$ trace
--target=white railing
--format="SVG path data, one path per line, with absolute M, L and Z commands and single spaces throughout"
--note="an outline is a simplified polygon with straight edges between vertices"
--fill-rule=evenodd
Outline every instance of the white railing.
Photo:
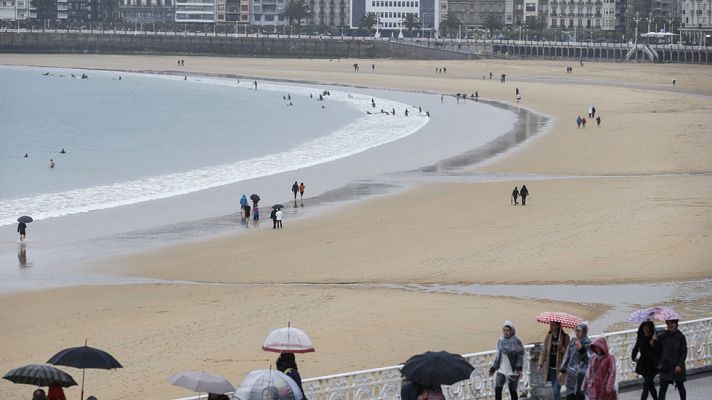
M 303 385 L 307 399 L 313 400 L 400 400 L 400 389 L 402 378 L 400 371 L 402 365 L 304 379 Z M 487 373 L 495 355 L 495 351 L 488 351 L 463 355 L 475 368 L 469 380 L 444 388 L 446 397 L 451 400 L 469 400 L 490 399 L 494 397 L 494 383 Z M 699 368 L 712 366 L 712 317 L 679 323 L 679 329 L 686 335 L 688 347 L 687 367 L 689 371 Z M 617 359 L 617 379 L 619 383 L 635 380 L 637 376 L 634 371 L 635 367 L 631 360 L 631 352 L 636 340 L 637 329 L 633 329 L 597 335 L 606 337 L 610 351 Z M 523 376 L 519 383 L 518 391 L 526 398 L 532 393 L 532 379 L 541 383 L 542 377 L 535 372 L 532 376 L 531 365 L 532 350 L 541 348 L 528 344 L 525 348 L 525 358 Z M 181 398 L 180 400 L 198 400 L 199 396 Z
M 311 400 L 356 400 L 377 399 L 381 400 L 399 399 L 402 376 L 400 372 L 401 365 L 307 379 L 302 382 L 307 396 Z M 461 400 L 490 399 L 494 397 L 494 382 L 488 375 L 488 371 L 495 355 L 495 350 L 463 355 L 475 368 L 470 379 L 446 388 L 445 393 L 448 399 Z M 693 369 L 712 365 L 712 318 L 680 322 L 680 330 L 686 335 L 688 346 L 687 368 Z M 619 383 L 636 379 L 635 368 L 630 356 L 636 340 L 637 329 L 602 334 L 607 338 L 610 352 L 617 358 L 617 379 Z M 532 373 L 530 369 L 533 345 L 527 345 L 525 349 L 525 358 L 523 378 L 519 382 L 519 392 L 527 396 L 531 394 Z

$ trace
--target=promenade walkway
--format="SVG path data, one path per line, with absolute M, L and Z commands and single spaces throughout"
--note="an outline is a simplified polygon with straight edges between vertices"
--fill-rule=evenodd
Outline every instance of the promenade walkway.
M 685 384 L 688 400 L 708 400 L 712 399 L 712 372 L 690 376 L 688 381 Z M 618 400 L 639 400 L 641 394 L 642 386 L 636 386 L 638 387 L 627 388 L 619 393 Z M 676 400 L 680 399 L 678 392 L 671 388 L 667 390 L 666 400 Z

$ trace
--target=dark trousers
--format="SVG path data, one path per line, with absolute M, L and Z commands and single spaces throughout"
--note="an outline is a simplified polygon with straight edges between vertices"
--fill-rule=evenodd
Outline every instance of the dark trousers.
M 646 400 L 649 394 L 651 395 L 653 400 L 658 400 L 658 394 L 655 387 L 654 380 L 655 374 L 650 374 L 652 375 L 643 376 L 644 381 L 643 382 L 643 390 L 641 396 L 641 400 Z
M 271 219 L 273 220 L 273 229 L 276 229 L 277 223 L 277 222 L 276 218 Z
M 665 400 L 667 390 L 669 385 L 673 383 L 668 381 L 661 381 L 660 385 L 659 400 Z M 675 382 L 678 390 L 679 394 L 681 400 L 686 400 L 686 391 L 684 387 L 684 382 Z
M 277 220 L 276 223 L 277 228 L 282 228 L 282 222 L 281 220 Z
M 510 394 L 511 400 L 518 400 L 517 388 L 518 384 L 518 379 L 509 379 L 504 375 L 500 373 L 497 373 L 495 379 L 495 400 L 502 400 L 502 395 L 504 384 L 506 383 L 508 387 Z
M 578 394 L 573 394 L 567 395 L 566 400 L 585 400 L 585 394 L 583 393 L 576 393 Z
M 526 197 L 528 196 L 521 196 L 522 204 L 523 206 L 526 205 Z

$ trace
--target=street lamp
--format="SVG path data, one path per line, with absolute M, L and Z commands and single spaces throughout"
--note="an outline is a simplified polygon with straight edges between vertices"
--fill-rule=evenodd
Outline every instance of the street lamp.
M 636 12 L 636 16 L 633 20 L 636 24 L 635 33 L 634 46 L 636 59 L 636 61 L 638 56 L 637 51 L 637 46 L 638 30 L 638 26 L 641 19 L 639 16 L 639 12 Z

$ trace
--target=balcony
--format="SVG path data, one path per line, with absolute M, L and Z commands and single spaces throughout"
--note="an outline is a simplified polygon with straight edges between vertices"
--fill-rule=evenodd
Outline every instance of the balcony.
M 557 12 L 555 11 L 553 11 L 549 14 L 554 17 L 558 16 L 557 15 Z

